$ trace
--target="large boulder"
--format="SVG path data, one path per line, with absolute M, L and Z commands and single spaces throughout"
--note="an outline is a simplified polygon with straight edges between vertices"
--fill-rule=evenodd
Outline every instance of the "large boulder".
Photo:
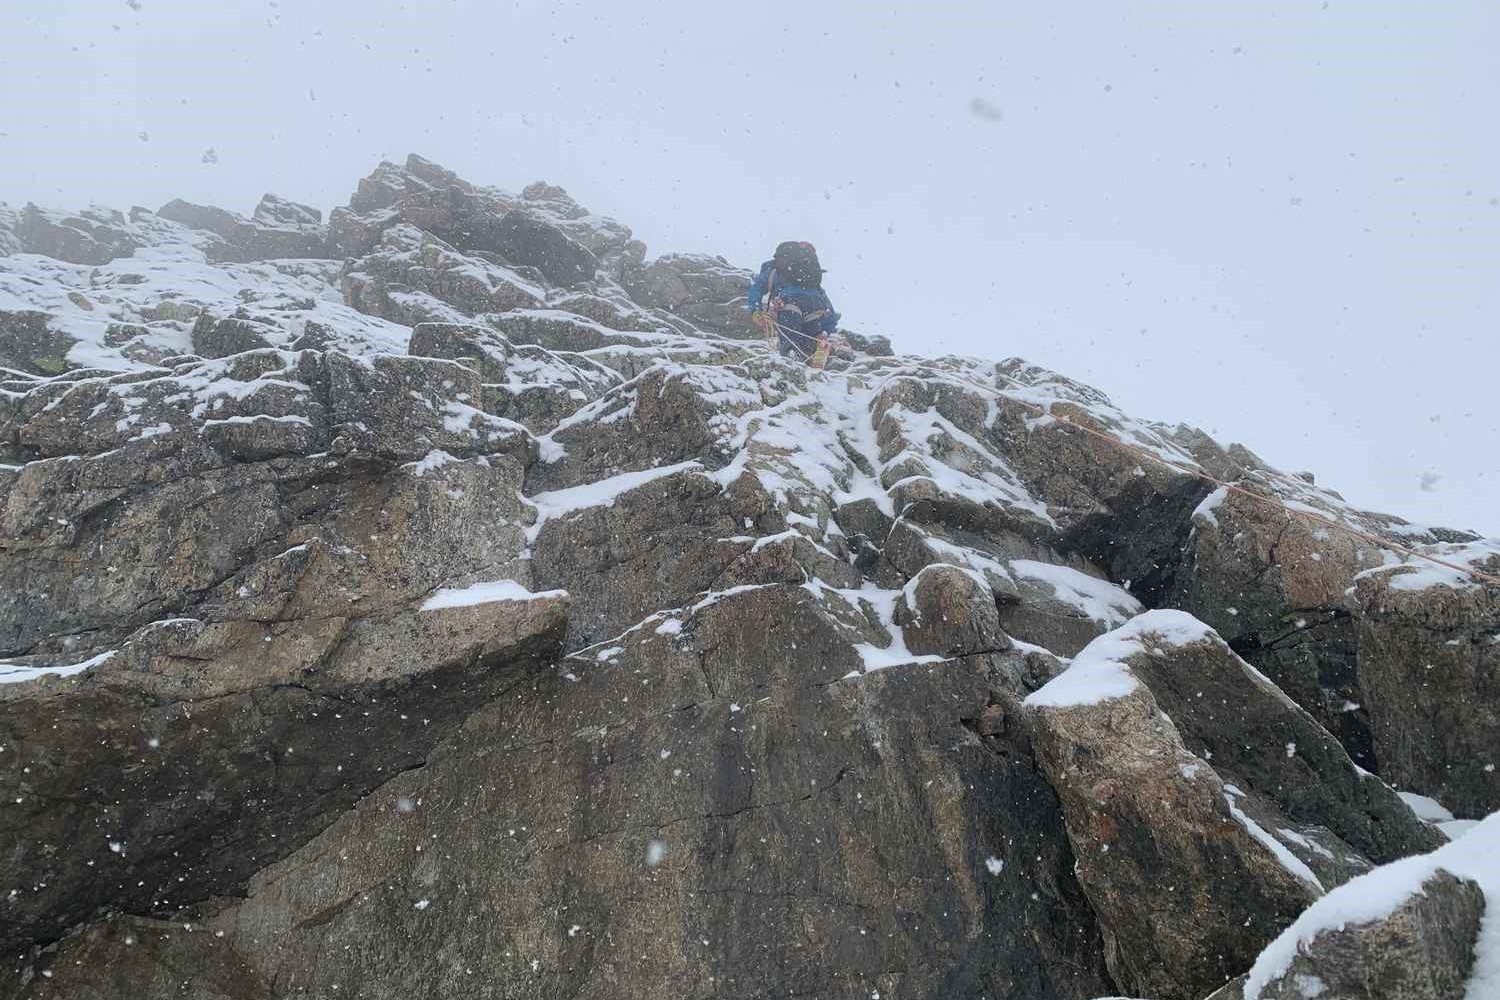
M 861 666 L 846 621 L 859 612 L 797 586 L 777 586 L 706 599 L 677 616 L 654 615 L 617 640 L 578 654 L 487 704 L 418 768 L 396 776 L 303 848 L 258 874 L 243 897 L 193 923 L 198 939 L 174 933 L 151 943 L 160 963 L 192 968 L 209 940 L 223 953 L 202 971 L 244 968 L 244 996 L 261 983 L 271 995 L 393 997 L 428 996 L 693 996 L 707 988 L 738 996 L 797 994 L 847 1000 L 884 996 L 1094 997 L 1109 992 L 1096 926 L 1072 873 L 1073 862 L 1052 792 L 1012 739 L 979 737 L 962 721 L 980 716 L 995 692 L 985 670 L 955 663 L 846 676 Z M 43 959 L 54 983 L 97 983 L 109 976 L 111 950 L 124 948 L 117 930 L 109 949 L 98 935 L 74 937 Z
M 762 335 L 750 322 L 746 296 L 754 273 L 731 265 L 725 258 L 699 254 L 666 254 L 646 265 L 628 269 L 623 276 L 623 284 L 636 301 L 648 307 L 665 309 L 689 319 L 708 330 L 741 339 L 756 339 Z
M 368 364 L 339 355 L 258 351 L 209 362 L 191 362 L 171 371 L 41 383 L 0 424 L 0 440 L 15 439 L 21 464 L 0 469 L 0 653 L 77 652 L 80 642 L 112 645 L 152 621 L 187 612 L 263 550 L 279 545 L 307 504 L 340 494 L 338 469 L 348 478 L 369 464 L 475 459 L 477 469 L 511 467 L 514 490 L 537 445 L 525 430 L 457 398 L 480 395 L 476 373 L 444 360 L 389 357 Z M 456 510 L 458 498 L 434 499 L 443 510 Z M 518 514 L 504 530 L 519 539 Z M 482 502 L 478 491 L 462 503 Z
M 6 426 L 30 460 L 0 470 L 0 650 L 0 743 L 8 750 L 0 784 L 12 821 L 29 833 L 0 859 L 8 883 L 29 886 L 0 912 L 0 940 L 10 955 L 55 939 L 103 907 L 155 914 L 239 889 L 250 874 L 301 844 L 388 776 L 420 764 L 432 747 L 479 704 L 556 654 L 566 630 L 566 597 L 530 594 L 520 487 L 535 445 L 522 429 L 484 414 L 456 397 L 479 394 L 475 373 L 441 360 L 390 357 L 368 365 L 340 356 L 259 351 L 133 376 L 97 376 L 37 384 L 6 414 Z
M 458 252 L 454 247 L 409 225 L 401 224 L 384 231 L 378 250 L 348 264 L 343 277 L 346 299 L 356 308 L 402 322 L 401 305 L 415 293 L 433 298 L 465 317 L 537 306 L 546 294 L 543 289 L 514 270 Z M 374 281 L 384 296 L 374 297 L 363 287 Z M 388 305 L 394 297 L 396 306 Z
M 1061 800 L 1080 883 L 1100 921 L 1114 983 L 1137 995 L 1182 1000 L 1197 1000 L 1243 968 L 1322 891 L 1318 880 L 1247 814 L 1238 801 L 1246 793 L 1222 782 L 1207 760 L 1191 753 L 1146 686 L 1137 681 L 1130 666 L 1161 648 L 1200 641 L 1207 630 L 1200 622 L 1178 612 L 1151 612 L 1089 645 L 1062 674 L 1026 699 L 1026 720 L 1038 762 Z
M 275 194 L 267 193 L 262 198 L 252 216 L 252 221 L 263 226 L 315 226 L 321 224 L 323 220 L 321 210 L 285 199 Z
M 983 578 L 971 570 L 952 566 L 930 565 L 922 569 L 906 586 L 895 616 L 895 622 L 903 627 L 907 646 L 913 653 L 955 657 L 1004 651 L 1011 648 L 1012 642 L 1001 628 L 994 594 Z
M 193 353 L 200 357 L 214 359 L 227 357 L 247 351 L 272 347 L 277 331 L 271 324 L 244 316 L 216 317 L 207 311 L 200 313 L 192 328 L 191 339 Z
M 537 215 L 522 209 L 512 209 L 499 220 L 495 233 L 498 244 L 496 251 L 515 263 L 538 268 L 554 283 L 565 286 L 588 280 L 594 276 L 597 263 L 593 254 L 557 227 L 550 224 Z
M 1389 1000 L 1463 1000 L 1475 962 L 1474 949 L 1486 907 L 1484 895 L 1477 885 L 1440 870 L 1388 916 L 1369 922 L 1353 922 L 1324 930 L 1302 945 L 1286 971 L 1264 985 L 1247 983 L 1249 994 L 1261 1000 L 1307 1000 L 1308 995 Z
M 117 258 L 131 256 L 141 242 L 123 215 L 115 211 L 104 209 L 90 209 L 74 214 L 52 211 L 28 203 L 18 216 L 14 232 L 24 252 L 43 255 L 76 264 L 101 265 Z
M 1213 763 L 1215 770 L 1241 778 L 1296 822 L 1326 829 L 1376 864 L 1436 849 L 1446 838 L 1422 822 L 1385 782 L 1355 766 L 1337 739 L 1263 675 L 1235 654 L 1218 634 L 1207 632 L 1194 641 L 1161 647 L 1163 655 L 1140 656 L 1129 661 L 1133 675 L 1148 686 L 1159 707 L 1170 717 L 1188 746 Z
M 411 355 L 452 359 L 479 371 L 483 396 L 482 408 L 488 413 L 515 420 L 539 435 L 550 431 L 621 381 L 617 374 L 578 355 L 555 353 L 534 345 L 515 345 L 490 328 L 470 324 L 419 323 L 413 331 L 408 349 Z
M 1383 775 L 1395 784 L 1434 797 L 1459 816 L 1478 819 L 1500 808 L 1500 609 L 1500 587 L 1482 584 L 1446 568 L 1428 564 L 1414 564 L 1364 573 L 1355 585 L 1356 619 L 1362 685 L 1373 724 L 1375 746 Z M 1468 563 L 1493 574 L 1500 570 L 1500 548 L 1493 543 L 1440 545 L 1433 555 L 1455 564 Z
M 0 310 L 0 367 L 37 375 L 57 375 L 73 367 L 68 360 L 68 353 L 76 340 L 53 327 L 49 313 L 32 310 Z
M 577 488 L 533 495 L 532 501 L 540 507 L 533 548 L 539 586 L 569 590 L 575 601 L 568 642 L 570 649 L 600 642 L 620 633 L 655 610 L 683 606 L 697 594 L 714 589 L 722 577 L 754 544 L 754 537 L 775 535 L 787 527 L 769 496 L 748 476 L 725 487 L 694 470 L 668 467 L 669 474 L 629 473 Z M 737 579 L 723 587 L 750 585 L 750 581 Z M 749 533 L 752 539 L 740 542 L 725 541 Z
M 213 233 L 221 239 L 208 244 L 204 250 L 210 260 L 227 262 L 281 259 L 318 258 L 329 256 L 329 234 L 317 210 L 268 194 L 260 202 L 252 220 L 216 207 L 199 205 L 179 199 L 166 203 L 155 213 L 160 217 L 196 229 Z
M 304 551 L 245 571 L 238 585 L 275 589 L 287 613 L 264 622 L 231 617 L 177 618 L 144 627 L 117 650 L 74 664 L 35 668 L 38 680 L 0 685 L 0 737 L 24 765 L 0 776 L 12 820 L 24 824 L 28 836 L 0 864 L 8 882 L 31 887 L 24 897 L 13 897 L 0 928 L 6 952 L 55 939 L 102 907 L 138 913 L 168 912 L 212 896 L 239 891 L 245 879 L 271 859 L 293 850 L 389 776 L 422 763 L 431 747 L 481 702 L 550 658 L 565 628 L 564 601 L 552 598 L 425 612 L 354 603 L 372 595 L 362 587 L 346 588 L 325 606 L 316 587 L 328 588 L 349 562 L 314 541 Z
M 1342 740 L 1357 763 L 1370 770 L 1378 768 L 1369 734 L 1369 716 L 1360 687 L 1357 644 L 1345 593 L 1360 570 L 1380 564 L 1380 552 L 1365 542 L 1320 527 L 1262 500 L 1219 488 L 1194 510 L 1187 555 L 1175 577 L 1169 603 L 1196 613 L 1227 638 L 1232 646 Z M 1257 490 L 1275 498 L 1275 492 L 1263 483 Z
M 748 371 L 736 368 L 658 364 L 631 380 L 620 383 L 548 436 L 549 452 L 544 462 L 532 469 L 528 485 L 536 491 L 550 491 L 608 479 L 621 474 L 663 468 L 694 460 L 710 470 L 724 467 L 733 459 L 737 443 L 733 420 L 758 409 L 766 402 L 757 383 Z
M 1309 997 L 1368 1000 L 1467 1000 L 1496 995 L 1500 938 L 1494 926 L 1493 909 L 1500 904 L 1500 868 L 1495 861 L 1500 843 L 1500 814 L 1476 826 L 1465 837 L 1430 854 L 1385 866 L 1333 891 L 1309 909 L 1258 957 L 1233 1000 L 1304 1000 Z

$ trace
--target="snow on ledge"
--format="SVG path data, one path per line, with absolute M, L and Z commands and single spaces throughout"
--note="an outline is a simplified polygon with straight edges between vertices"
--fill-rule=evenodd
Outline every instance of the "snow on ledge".
M 1446 587 L 1457 590 L 1478 589 L 1481 583 L 1467 573 L 1424 560 L 1408 559 L 1363 571 L 1355 575 L 1355 580 L 1387 574 L 1389 589 L 1397 591 L 1419 591 L 1437 587 Z M 1490 560 L 1500 556 L 1500 539 L 1482 539 L 1474 542 L 1440 544 L 1419 546 L 1418 551 L 1455 565 L 1477 569 Z
M 1500 911 L 1500 811 L 1477 824 L 1465 837 L 1426 855 L 1407 858 L 1374 869 L 1336 888 L 1316 902 L 1262 952 L 1252 967 L 1244 991 L 1245 1000 L 1259 1000 L 1265 987 L 1289 970 L 1300 948 L 1312 942 L 1320 932 L 1383 920 L 1421 889 L 1422 884 L 1440 870 L 1478 883 L 1486 898 L 1486 912 L 1475 947 L 1475 962 L 1468 985 L 1466 1000 L 1486 1000 L 1500 995 L 1500 922 L 1494 915 Z
M 567 590 L 556 590 L 541 592 L 531 592 L 513 579 L 478 583 L 464 588 L 441 589 L 432 594 L 420 607 L 421 612 L 460 607 L 465 607 L 497 602 L 520 602 L 543 599 L 565 598 L 569 596 Z
M 20 683 L 46 676 L 69 677 L 102 664 L 115 656 L 116 651 L 109 651 L 77 664 L 49 667 L 39 667 L 0 661 L 0 684 Z
M 1051 681 L 1025 699 L 1025 705 L 1052 707 L 1096 704 L 1132 694 L 1138 683 L 1126 664 L 1130 657 L 1165 646 L 1184 646 L 1216 634 L 1210 627 L 1186 612 L 1164 609 L 1150 611 L 1137 616 L 1118 628 L 1095 639 L 1076 656 L 1069 667 Z
M 620 496 L 639 487 L 684 471 L 703 471 L 701 462 L 690 460 L 672 465 L 628 472 L 569 488 L 537 494 L 523 499 L 537 510 L 537 519 L 527 532 L 527 544 L 534 544 L 546 522 L 592 507 L 612 507 Z
M 1026 559 L 1013 559 L 1008 564 L 1015 577 L 1044 584 L 1052 590 L 1056 599 L 1074 608 L 1085 617 L 1110 627 L 1122 624 L 1146 610 L 1135 597 L 1117 585 L 1066 566 Z
M 1220 526 L 1215 510 L 1228 498 L 1228 487 L 1220 486 L 1208 494 L 1198 505 L 1191 514 L 1191 521 L 1199 522 L 1216 528 Z

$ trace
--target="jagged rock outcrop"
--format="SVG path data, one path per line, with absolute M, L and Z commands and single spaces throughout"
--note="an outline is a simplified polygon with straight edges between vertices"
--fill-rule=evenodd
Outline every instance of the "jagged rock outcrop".
M 1398 567 L 1362 573 L 1355 584 L 1361 679 L 1372 717 L 1376 752 L 1392 781 L 1439 799 L 1458 815 L 1478 819 L 1500 808 L 1500 588 L 1480 586 L 1447 568 Z M 1441 545 L 1444 560 L 1500 572 L 1500 548 L 1491 543 Z
M 1493 816 L 1476 829 L 1477 837 L 1456 842 L 1425 856 L 1409 858 L 1377 870 L 1338 889 L 1310 908 L 1259 957 L 1250 971 L 1224 995 L 1223 1000 L 1300 1000 L 1312 996 L 1354 1000 L 1462 1000 L 1493 995 L 1500 984 L 1500 936 L 1490 916 L 1500 901 L 1500 869 L 1490 837 L 1500 826 L 1500 816 Z
M 1485 908 L 1484 895 L 1476 884 L 1440 871 L 1421 886 L 1420 891 L 1379 921 L 1324 931 L 1306 946 L 1283 974 L 1258 989 L 1261 1000 L 1304 1000 L 1311 993 L 1333 997 L 1379 997 L 1392 1000 L 1462 999 L 1474 964 L 1474 947 Z
M 27 204 L 15 222 L 14 233 L 20 252 L 36 254 L 76 264 L 97 265 L 108 263 L 118 257 L 129 257 L 140 244 L 120 212 L 95 207 L 73 214 L 45 210 L 33 204 Z
M 1217 773 L 1232 775 L 1263 794 L 1294 822 L 1309 825 L 1332 834 L 1371 862 L 1384 863 L 1440 847 L 1445 838 L 1418 820 L 1390 787 L 1375 776 L 1356 767 L 1337 740 L 1269 680 L 1233 653 L 1222 639 L 1210 631 L 1199 640 L 1165 649 L 1165 654 L 1131 658 L 1130 671 L 1149 688 L 1160 709 L 1171 719 L 1186 743 L 1211 762 Z M 1299 851 L 1294 837 L 1288 846 L 1315 867 L 1321 851 Z
M 1109 968 L 1115 983 L 1137 995 L 1193 1000 L 1239 972 L 1323 890 L 1320 881 L 1248 815 L 1239 800 L 1253 794 L 1221 780 L 1208 761 L 1190 752 L 1147 686 L 1135 679 L 1132 665 L 1181 646 L 1207 641 L 1204 626 L 1179 612 L 1151 612 L 1090 645 L 1063 674 L 1026 699 L 1028 725 L 1040 766 L 1061 798 L 1080 883 L 1101 923 Z
M 566 628 L 565 599 L 508 596 L 501 602 L 442 601 L 440 587 L 496 578 L 523 579 L 524 509 L 517 497 L 531 442 L 521 429 L 446 397 L 474 373 L 446 362 L 391 357 L 366 365 L 340 356 L 259 351 L 216 362 L 190 361 L 154 378 L 122 375 L 44 382 L 5 417 L 3 432 L 27 461 L 6 467 L 0 521 L 0 618 L 9 680 L 35 675 L 31 683 L 0 684 L 0 738 L 19 767 L 0 774 L 15 844 L 3 857 L 6 880 L 29 891 L 11 897 L 1 924 L 6 948 L 56 937 L 103 905 L 152 912 L 228 891 L 394 773 L 420 763 L 427 750 L 483 699 L 556 654 Z
M 0 211 L 0 874 L 0 997 L 126 998 L 729 996 L 1091 998 L 1118 992 L 1187 1000 L 1319 980 L 1358 997 L 1355 956 L 1379 951 L 1434 970 L 1433 984 L 1481 984 L 1493 950 L 1481 931 L 1468 966 L 1457 951 L 1500 839 L 1496 823 L 1425 822 L 1495 809 L 1496 588 L 1463 571 L 1421 568 L 1406 546 L 1493 573 L 1496 543 L 1352 509 L 1334 494 L 1192 428 L 1132 420 L 1097 390 L 1024 362 L 895 356 L 885 339 L 846 334 L 851 350 L 820 374 L 767 352 L 745 318 L 747 271 L 703 253 L 649 258 L 629 230 L 543 182 L 512 195 L 415 156 L 379 166 L 330 214 L 268 194 L 250 217 L 175 201 L 158 213 Z M 1329 906 L 1416 865 L 1434 888 L 1330 931 Z
M 282 258 L 318 258 L 328 256 L 328 229 L 322 224 L 319 210 L 295 204 L 270 193 L 263 197 L 250 221 L 223 209 L 198 205 L 177 199 L 165 204 L 156 214 L 161 218 L 215 234 L 222 239 L 206 244 L 205 254 L 210 261 L 236 261 L 245 262 Z
M 49 314 L 42 311 L 25 310 L 12 312 L 0 311 L 0 368 L 12 369 L 20 373 L 38 375 L 57 375 L 71 367 L 65 357 L 75 341 L 52 328 Z

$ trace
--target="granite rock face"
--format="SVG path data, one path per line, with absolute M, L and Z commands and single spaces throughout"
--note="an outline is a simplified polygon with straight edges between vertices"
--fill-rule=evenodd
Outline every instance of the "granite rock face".
M 510 194 L 415 156 L 379 166 L 331 213 L 268 194 L 249 216 L 177 201 L 159 211 L 0 211 L 0 873 L 0 997 L 123 998 L 782 996 L 1083 1000 L 1117 993 L 1187 1000 L 1324 982 L 1327 996 L 1374 997 L 1358 966 L 1431 968 L 1401 996 L 1446 996 L 1486 967 L 1463 957 L 1494 886 L 1472 860 L 1500 841 L 1492 821 L 1444 848 L 1445 837 L 1496 808 L 1496 588 L 1400 555 L 1387 542 L 1495 573 L 1496 543 L 1368 512 L 1195 429 L 1134 420 L 1097 390 L 1025 362 L 913 357 L 851 330 L 835 370 L 815 373 L 765 350 L 742 303 L 750 272 L 709 254 L 649 256 L 629 230 L 541 181 Z M 1453 869 L 1424 895 L 1393 899 L 1381 918 L 1307 940 L 1285 982 L 1251 973 L 1342 894 L 1422 864 Z

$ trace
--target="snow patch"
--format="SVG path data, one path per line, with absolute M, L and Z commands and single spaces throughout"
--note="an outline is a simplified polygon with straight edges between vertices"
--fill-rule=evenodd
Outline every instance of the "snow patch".
M 1026 705 L 1052 707 L 1098 704 L 1106 700 L 1128 696 L 1137 688 L 1137 682 L 1125 662 L 1132 656 L 1147 652 L 1154 646 L 1179 646 L 1193 643 L 1215 634 L 1211 628 L 1191 615 L 1181 611 L 1162 609 L 1141 614 L 1120 627 L 1094 640 L 1075 657 L 1069 667 L 1051 681 L 1025 699 Z
M 420 607 L 420 611 L 431 611 L 452 608 L 473 606 L 497 602 L 520 602 L 544 599 L 565 598 L 569 596 L 566 590 L 556 590 L 541 592 L 532 592 L 514 580 L 503 580 L 477 583 L 463 588 L 441 589 L 432 594 Z
M 1259 1000 L 1266 985 L 1287 973 L 1300 949 L 1310 944 L 1322 932 L 1378 921 L 1388 916 L 1421 889 L 1421 885 L 1440 870 L 1477 883 L 1486 897 L 1486 912 L 1475 948 L 1475 961 L 1465 1000 L 1489 1000 L 1500 995 L 1500 922 L 1492 915 L 1500 910 L 1500 811 L 1475 825 L 1465 836 L 1427 855 L 1402 859 L 1377 868 L 1336 888 L 1317 901 L 1261 953 L 1251 969 L 1244 991 L 1245 1000 Z
M 77 664 L 46 667 L 33 666 L 11 662 L 0 662 L 0 684 L 20 683 L 46 676 L 66 677 L 75 675 L 106 662 L 116 655 L 116 651 L 109 651 Z

